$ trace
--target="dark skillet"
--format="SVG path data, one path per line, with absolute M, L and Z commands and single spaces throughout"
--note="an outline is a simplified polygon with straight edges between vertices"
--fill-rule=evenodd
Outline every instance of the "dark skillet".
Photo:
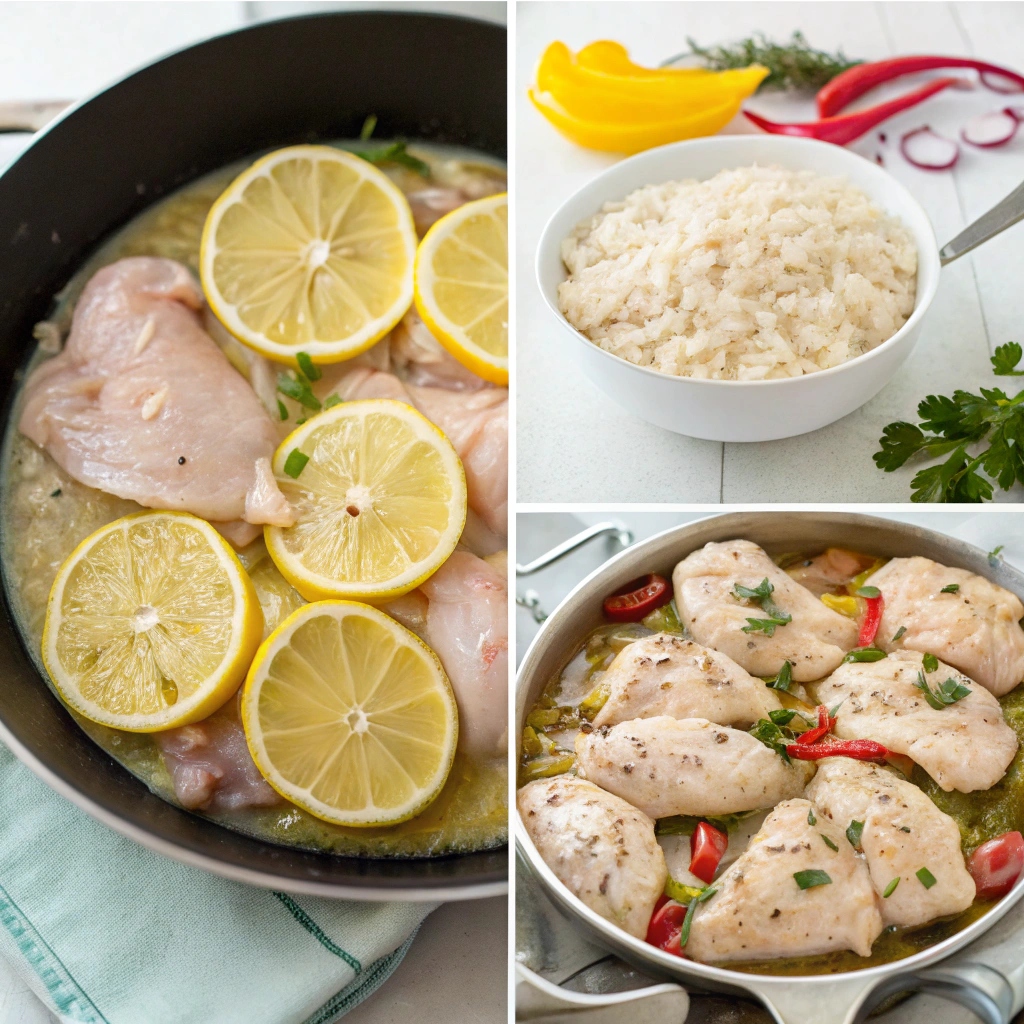
M 261 24 L 203 42 L 150 65 L 74 108 L 43 133 L 0 177 L 0 371 L 7 393 L 3 420 L 7 421 L 15 385 L 31 344 L 33 324 L 45 317 L 53 297 L 97 244 L 159 197 L 207 172 L 264 149 L 357 135 L 366 115 L 376 114 L 380 138 L 401 136 L 469 146 L 504 160 L 506 153 L 506 34 L 504 28 L 468 19 L 397 12 L 324 14 Z M 507 888 L 507 849 L 426 860 L 371 860 L 318 855 L 254 840 L 179 809 L 157 797 L 86 737 L 39 677 L 19 638 L 5 593 L 0 623 L 0 739 L 51 786 L 109 825 L 162 853 L 238 880 L 300 892 L 368 899 L 453 899 L 492 895 Z

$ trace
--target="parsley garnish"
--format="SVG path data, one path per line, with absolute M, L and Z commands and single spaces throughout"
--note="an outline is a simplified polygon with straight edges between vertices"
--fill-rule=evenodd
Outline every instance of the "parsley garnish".
M 959 584 L 951 584 L 941 588 L 940 593 L 949 593 L 954 594 L 958 592 L 960 588 Z
M 879 661 L 886 657 L 886 652 L 876 647 L 863 647 L 856 648 L 847 653 L 842 660 L 843 663 L 871 663 Z
M 304 469 L 310 457 L 297 448 L 291 451 L 287 457 L 283 468 L 285 473 L 294 479 L 298 478 Z
M 817 819 L 813 811 L 813 807 L 810 807 L 808 811 L 807 820 L 808 824 L 812 826 L 816 825 Z
M 922 867 L 916 872 L 916 876 L 925 888 L 929 889 L 937 883 L 937 880 L 927 867 Z
M 800 889 L 803 890 L 824 885 L 831 884 L 832 881 L 830 877 L 825 871 L 817 869 L 809 869 L 795 872 L 793 876 Z
M 851 845 L 855 848 L 860 846 L 865 822 L 852 820 L 846 830 L 846 836 Z
M 922 691 L 929 706 L 936 710 L 940 710 L 959 701 L 971 693 L 969 688 L 951 677 L 947 679 L 932 691 L 923 672 L 918 672 L 918 681 L 913 685 Z
M 979 394 L 958 390 L 950 397 L 929 395 L 918 406 L 919 426 L 902 420 L 884 427 L 879 450 L 873 457 L 877 466 L 887 473 L 900 468 L 913 457 L 933 458 L 944 457 L 944 461 L 920 470 L 913 478 L 911 500 L 915 502 L 982 502 L 992 499 L 994 484 L 1006 492 L 1017 482 L 1024 482 L 1024 389 L 1012 397 L 997 388 L 979 388 Z M 1011 342 L 998 347 L 990 360 L 995 374 L 1001 376 L 1024 376 L 1024 371 L 1016 368 L 1024 355 L 1020 344 Z M 987 445 L 976 455 L 968 454 L 972 447 L 983 442 Z
M 892 879 L 883 892 L 883 898 L 889 898 L 896 889 L 900 881 L 900 876 L 898 876 Z
M 766 680 L 765 681 L 767 687 L 787 692 L 791 692 L 792 680 L 792 664 L 787 660 L 783 665 L 777 676 Z M 777 724 L 788 724 L 788 719 L 787 722 L 777 722 Z M 773 716 L 772 721 L 777 721 Z
M 354 155 L 375 165 L 391 163 L 397 164 L 415 172 L 425 178 L 429 178 L 431 174 L 429 164 L 407 152 L 405 140 L 398 140 L 376 150 L 352 150 Z
M 938 668 L 938 660 L 936 656 L 930 653 L 923 654 L 923 666 L 926 672 L 930 673 L 935 672 Z
M 734 595 L 742 599 L 757 601 L 767 616 L 766 618 L 747 618 L 748 625 L 741 628 L 743 632 L 750 633 L 760 632 L 769 637 L 773 637 L 776 627 L 785 625 L 792 621 L 792 617 L 777 606 L 771 598 L 774 588 L 766 576 L 756 588 L 749 588 L 738 584 L 734 584 Z
M 750 730 L 750 734 L 778 754 L 789 764 L 790 760 L 786 747 L 792 740 L 783 733 L 779 726 L 770 720 L 760 719 L 754 727 Z
M 779 726 L 785 726 L 789 724 L 796 715 L 796 711 L 789 709 L 777 709 L 769 712 L 769 717 L 772 723 Z
M 826 846 L 828 846 L 832 851 L 838 852 L 838 847 L 831 838 L 822 833 L 819 833 Z
M 894 643 L 898 641 L 907 631 L 905 626 L 901 626 L 894 635 L 891 642 Z

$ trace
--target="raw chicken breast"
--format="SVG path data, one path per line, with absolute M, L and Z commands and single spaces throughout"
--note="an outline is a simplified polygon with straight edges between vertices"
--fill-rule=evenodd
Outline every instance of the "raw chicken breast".
M 735 863 L 714 884 L 718 894 L 696 908 L 685 953 L 694 959 L 706 962 L 807 956 L 847 949 L 866 957 L 882 929 L 882 920 L 865 862 L 854 851 L 841 830 L 826 818 L 809 825 L 810 802 L 793 798 L 778 805 Z M 831 882 L 802 890 L 793 875 L 808 870 L 825 871 Z M 822 837 L 827 835 L 836 849 L 827 846 Z
M 508 389 L 489 387 L 474 391 L 456 391 L 438 387 L 422 387 L 403 383 L 396 376 L 362 367 L 348 369 L 340 378 L 325 372 L 316 389 L 321 399 L 334 392 L 345 400 L 372 398 L 391 398 L 411 404 L 445 433 L 460 456 L 466 475 L 469 504 L 489 529 L 502 538 L 507 537 L 508 497 Z
M 459 710 L 459 749 L 478 757 L 502 756 L 507 750 L 508 643 L 506 578 L 489 563 L 466 551 L 457 550 L 421 588 L 387 605 L 383 609 L 419 635 L 437 654 L 452 684 Z
M 998 697 L 1008 692 L 1024 679 L 1024 631 L 1018 622 L 1024 615 L 1024 605 L 1014 594 L 980 576 L 962 569 L 947 567 L 924 557 L 894 558 L 870 577 L 868 582 L 881 590 L 884 602 L 877 644 L 887 650 L 904 648 L 933 654 L 964 672 Z M 942 593 L 943 587 L 958 586 L 956 592 Z M 895 643 L 893 637 L 902 627 L 906 630 Z
M 713 816 L 771 807 L 779 801 L 801 794 L 814 769 L 811 763 L 798 761 L 788 765 L 779 755 L 749 734 L 700 719 L 677 719 L 665 716 L 636 720 L 579 733 L 576 744 L 578 775 L 617 795 L 655 819 L 676 815 Z
M 624 801 L 583 780 L 567 775 L 547 780 L 536 780 L 518 790 L 517 803 L 523 824 L 546 864 L 569 890 L 595 912 L 637 938 L 644 938 L 655 904 L 662 893 L 667 877 L 664 856 L 654 837 L 654 821 Z
M 969 687 L 971 694 L 938 711 L 928 705 L 922 691 L 915 685 L 924 671 L 922 654 L 912 651 L 898 651 L 875 663 L 854 663 L 841 665 L 830 678 L 817 686 L 819 700 L 830 707 L 839 703 L 835 734 L 844 739 L 867 738 L 881 743 L 893 752 L 907 755 L 924 769 L 944 791 L 970 792 L 989 789 L 1002 778 L 1019 745 L 1016 734 L 1005 722 L 997 699 L 987 689 L 940 661 L 937 670 L 925 676 L 932 691 L 949 677 Z
M 856 623 L 830 609 L 775 564 L 763 549 L 748 540 L 737 540 L 720 543 L 710 542 L 681 561 L 673 571 L 673 582 L 680 619 L 698 642 L 728 655 L 752 675 L 765 677 L 777 674 L 788 659 L 795 681 L 804 682 L 824 677 L 838 666 L 846 652 L 856 645 L 858 630 Z M 770 599 L 793 620 L 775 628 L 772 636 L 743 630 L 749 618 L 763 619 L 768 616 L 757 603 L 737 597 L 733 588 L 738 584 L 754 590 L 766 578 L 775 587 Z
M 154 738 L 172 778 L 177 798 L 184 808 L 208 810 L 236 810 L 277 805 L 282 799 L 263 778 L 250 755 L 240 718 L 237 696 L 208 718 L 198 723 L 154 734 Z
M 169 259 L 133 256 L 99 270 L 88 283 L 74 311 L 71 331 L 63 353 L 41 364 L 27 380 L 19 429 L 80 482 L 148 507 L 191 512 L 214 522 L 290 525 L 295 516 L 270 473 L 270 461 L 277 443 L 276 429 L 254 392 L 200 325 L 201 292 L 186 267 Z
M 414 307 L 408 312 L 389 335 L 389 360 L 391 368 L 404 382 L 419 386 L 430 386 L 459 391 L 467 390 L 472 391 L 487 388 L 487 383 L 467 369 L 445 350 L 422 321 Z
M 597 727 L 631 720 L 665 715 L 679 719 L 702 718 L 719 724 L 749 726 L 782 706 L 774 692 L 760 680 L 751 676 L 725 655 L 678 636 L 658 634 L 632 642 L 617 655 L 602 677 L 601 684 L 610 687 L 610 697 L 593 721 Z
M 861 844 L 874 888 L 878 895 L 884 924 L 911 927 L 963 911 L 972 904 L 977 889 L 964 864 L 959 828 L 953 819 L 939 809 L 917 786 L 874 764 L 845 758 L 831 758 L 819 762 L 817 773 L 805 792 L 819 818 L 829 819 L 843 833 L 853 820 L 863 823 Z M 915 874 L 926 867 L 936 882 L 928 889 Z M 895 878 L 900 880 L 888 897 L 882 896 Z

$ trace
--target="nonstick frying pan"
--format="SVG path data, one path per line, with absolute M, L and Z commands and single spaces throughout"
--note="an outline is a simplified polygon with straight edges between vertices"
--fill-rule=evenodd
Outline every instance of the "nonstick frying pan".
M 52 299 L 97 244 L 155 200 L 207 172 L 268 148 L 357 136 L 366 115 L 376 114 L 380 138 L 403 137 L 471 147 L 503 160 L 506 154 L 506 34 L 503 28 L 474 19 L 396 12 L 322 14 L 269 22 L 214 38 L 157 61 L 71 109 L 43 132 L 0 177 L 0 376 L 7 390 L 4 423 L 9 417 L 12 397 L 32 341 L 32 325 L 46 316 Z M 108 825 L 161 853 L 239 881 L 297 892 L 360 899 L 444 900 L 477 898 L 507 891 L 507 849 L 424 860 L 369 860 L 317 854 L 254 840 L 162 801 L 87 738 L 40 679 L 18 635 L 5 592 L 0 615 L 0 739 L 53 788 Z
M 593 912 L 562 884 L 541 857 L 515 813 L 516 849 L 547 896 L 585 937 L 651 975 L 681 982 L 689 987 L 756 997 L 780 1024 L 852 1024 L 885 998 L 904 991 L 923 990 L 963 1003 L 988 1024 L 1008 1024 L 1011 1013 L 1024 1007 L 1024 962 L 1018 922 L 1010 931 L 996 926 L 1024 895 L 1024 879 L 984 916 L 950 938 L 902 960 L 853 972 L 795 977 L 750 974 L 679 958 L 634 938 Z M 886 557 L 920 555 L 985 576 L 1024 599 L 1024 574 L 1002 562 L 993 568 L 984 552 L 947 536 L 912 525 L 856 513 L 763 511 L 729 513 L 678 526 L 627 548 L 585 578 L 544 622 L 519 668 L 516 696 L 516 736 L 521 736 L 527 713 L 551 678 L 563 668 L 590 630 L 604 622 L 602 598 L 638 577 L 654 571 L 670 578 L 677 562 L 706 543 L 741 538 L 752 540 L 773 554 L 791 551 L 818 551 L 836 545 Z M 948 958 L 974 943 L 954 961 Z

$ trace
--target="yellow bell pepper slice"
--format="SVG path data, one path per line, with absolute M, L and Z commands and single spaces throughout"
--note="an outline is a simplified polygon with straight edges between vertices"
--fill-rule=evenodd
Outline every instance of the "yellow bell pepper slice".
M 859 615 L 859 609 L 856 597 L 850 596 L 840 596 L 827 593 L 821 596 L 822 603 L 832 610 L 837 612 L 845 616 L 856 619 Z
M 654 78 L 684 75 L 707 75 L 712 73 L 708 69 L 697 67 L 673 68 L 647 68 L 634 63 L 629 57 L 628 52 L 622 44 L 608 40 L 600 40 L 589 44 L 578 52 L 576 58 L 578 64 L 582 67 L 615 74 Z

